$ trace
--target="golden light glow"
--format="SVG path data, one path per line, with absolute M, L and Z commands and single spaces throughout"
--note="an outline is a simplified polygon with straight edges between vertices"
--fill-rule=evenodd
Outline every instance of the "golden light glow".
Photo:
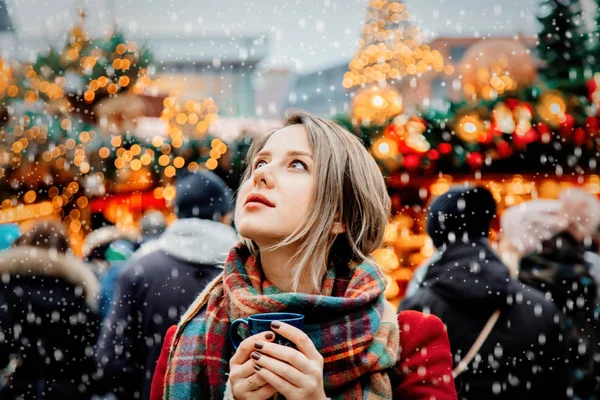
M 216 159 L 212 158 L 210 158 L 206 163 L 206 167 L 210 170 L 214 170 L 218 166 L 218 162 Z
M 111 146 L 115 148 L 118 147 L 120 147 L 122 143 L 122 138 L 119 136 L 113 136 L 111 139 Z
M 385 137 L 381 137 L 381 138 L 375 141 L 372 148 L 373 154 L 376 158 L 382 159 L 389 158 L 397 156 L 398 152 L 398 148 L 397 144 L 393 141 Z
M 367 125 L 372 124 L 377 125 L 381 125 L 391 118 L 401 113 L 403 109 L 403 103 L 401 95 L 395 90 L 388 87 L 371 86 L 366 88 L 360 89 L 356 94 L 352 106 L 352 115 L 357 124 L 363 124 Z
M 485 129 L 483 122 L 479 116 L 479 115 L 475 113 L 471 113 L 463 116 L 459 118 L 457 123 L 456 130 L 458 136 L 464 141 L 474 143 L 478 141 L 479 134 Z
M 53 214 L 54 208 L 51 202 L 42 202 L 37 204 L 21 205 L 16 207 L 4 208 L 5 201 L 3 204 L 3 208 L 0 212 L 0 224 L 19 222 L 29 220 L 35 218 L 45 217 Z
M 167 166 L 170 162 L 170 157 L 167 155 L 161 155 L 158 161 L 161 166 Z
M 23 197 L 24 202 L 28 204 L 35 202 L 36 198 L 36 192 L 32 190 L 31 190 L 26 193 L 25 194 Z
M 398 258 L 396 254 L 393 249 L 389 248 L 381 248 L 374 251 L 372 255 L 375 259 L 377 263 L 384 271 L 389 272 L 396 270 L 400 267 L 400 263 Z
M 141 160 L 137 159 L 133 160 L 132 160 L 130 164 L 130 168 L 134 171 L 137 171 L 141 169 L 142 165 Z
M 176 170 L 174 166 L 169 166 L 165 168 L 165 176 L 170 177 L 168 178 L 175 176 L 176 174 Z
M 537 112 L 544 121 L 551 126 L 556 127 L 564 120 L 566 112 L 566 103 L 561 94 L 556 91 L 549 91 L 542 94 L 536 107 Z
M 505 93 L 514 91 L 519 87 L 525 86 L 536 80 L 537 72 L 534 59 L 526 47 L 518 41 L 514 40 L 493 39 L 479 41 L 468 48 L 462 59 L 459 72 L 462 77 L 462 88 L 466 98 L 471 100 L 482 99 L 492 100 Z M 449 74 L 449 70 L 444 72 Z
M 181 168 L 185 165 L 185 161 L 183 157 L 176 157 L 173 162 L 174 167 L 177 168 Z
M 424 37 L 419 28 L 412 25 L 410 21 L 410 15 L 405 5 L 398 2 L 385 0 L 372 0 L 369 4 L 358 52 L 348 65 L 348 71 L 343 75 L 342 85 L 347 89 L 355 86 L 383 82 L 389 79 L 395 79 L 402 75 L 409 75 L 422 74 L 432 70 L 440 72 L 444 69 L 444 59 L 439 51 L 433 50 L 428 46 L 423 44 Z
M 171 201 L 175 199 L 176 194 L 176 190 L 174 186 L 168 186 L 167 188 L 166 186 L 162 192 L 162 196 L 163 196 L 165 200 Z

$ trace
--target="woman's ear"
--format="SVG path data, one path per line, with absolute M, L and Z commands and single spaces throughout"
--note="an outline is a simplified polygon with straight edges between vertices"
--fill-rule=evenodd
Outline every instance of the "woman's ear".
M 337 235 L 338 234 L 343 233 L 346 231 L 345 226 L 342 222 L 334 222 L 331 229 L 330 233 L 333 234 Z

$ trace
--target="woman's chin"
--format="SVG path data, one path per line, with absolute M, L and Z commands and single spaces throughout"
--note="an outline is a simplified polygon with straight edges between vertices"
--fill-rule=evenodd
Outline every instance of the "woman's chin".
M 237 227 L 239 235 L 244 238 L 253 241 L 260 248 L 276 244 L 282 241 L 286 236 L 269 230 L 264 227 L 256 227 L 246 226 L 242 225 L 244 226 Z

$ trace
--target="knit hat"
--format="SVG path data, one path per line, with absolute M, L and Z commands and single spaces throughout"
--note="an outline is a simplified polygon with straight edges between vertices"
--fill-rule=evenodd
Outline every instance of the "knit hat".
M 529 201 L 507 209 L 502 216 L 501 221 L 502 237 L 515 248 L 521 257 L 540 249 L 543 242 L 562 232 L 569 232 L 578 242 L 595 234 L 600 222 L 600 201 L 593 195 L 579 188 L 569 188 L 560 193 L 559 200 L 538 199 Z
M 194 218 L 218 221 L 232 209 L 230 189 L 226 185 L 221 178 L 209 171 L 198 171 L 184 176 L 176 183 L 176 196 L 174 202 L 175 211 L 179 219 L 188 218 Z
M 535 199 L 506 209 L 502 215 L 500 223 L 502 234 L 502 240 L 508 243 L 516 250 L 520 257 L 522 257 L 534 251 L 540 247 L 542 242 L 551 238 L 558 233 L 566 229 L 567 225 L 561 213 L 562 206 L 559 200 L 539 199 Z
M 600 200 L 594 195 L 580 188 L 573 188 L 564 189 L 559 196 L 559 200 L 562 205 L 562 209 L 564 216 L 567 220 L 568 225 L 567 230 L 576 240 L 580 241 L 595 234 L 600 224 Z
M 429 208 L 427 224 L 427 231 L 432 240 L 435 247 L 439 248 L 446 244 L 467 240 L 471 241 L 487 237 L 491 223 L 496 214 L 496 203 L 491 193 L 485 187 L 466 187 L 462 186 L 453 188 L 436 198 L 431 204 Z
M 20 227 L 16 224 L 0 224 L 0 251 L 8 248 L 12 246 L 13 242 L 21 235 Z

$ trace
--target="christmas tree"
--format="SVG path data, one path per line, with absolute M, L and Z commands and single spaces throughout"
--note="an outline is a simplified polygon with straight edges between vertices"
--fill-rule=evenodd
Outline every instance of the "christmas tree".
M 540 76 L 555 88 L 559 88 L 567 90 L 574 87 L 582 87 L 584 76 L 584 71 L 587 63 L 586 58 L 586 36 L 583 31 L 583 23 L 581 7 L 578 0 L 546 0 L 541 5 L 544 13 L 537 18 L 543 27 L 538 35 L 538 43 L 537 48 L 539 58 L 545 62 L 540 69 Z
M 410 15 L 406 6 L 400 2 L 389 2 L 385 0 L 371 0 L 367 9 L 363 31 L 363 35 L 359 42 L 359 52 L 349 64 L 349 70 L 344 76 L 343 84 L 345 88 L 372 83 L 380 83 L 388 79 L 393 80 L 406 75 L 417 75 L 432 70 L 439 72 L 444 71 L 444 61 L 442 55 L 438 51 L 432 50 L 428 46 L 423 44 L 424 38 L 419 28 L 414 26 L 410 22 Z
M 354 124 L 363 125 L 382 124 L 392 117 L 403 112 L 403 102 L 398 90 L 398 82 L 405 76 L 418 76 L 429 71 L 452 73 L 454 68 L 445 65 L 441 53 L 424 44 L 424 38 L 419 28 L 411 24 L 408 9 L 402 2 L 383 0 L 371 0 L 368 4 L 362 36 L 359 42 L 359 49 L 354 59 L 350 61 L 342 83 L 345 88 L 362 87 L 355 94 L 352 110 Z

